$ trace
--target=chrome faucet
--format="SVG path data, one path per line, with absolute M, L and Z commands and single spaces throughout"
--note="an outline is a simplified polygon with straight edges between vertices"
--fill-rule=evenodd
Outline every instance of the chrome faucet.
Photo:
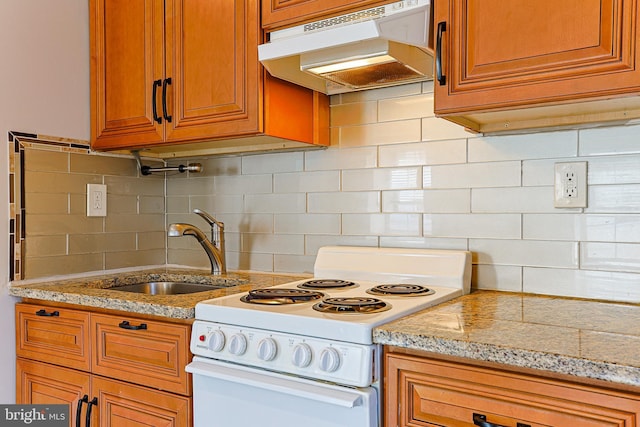
M 218 221 L 209 214 L 199 209 L 194 209 L 193 212 L 199 215 L 208 222 L 211 227 L 211 240 L 197 227 L 193 225 L 184 223 L 174 223 L 169 225 L 168 232 L 168 236 L 172 237 L 187 236 L 192 236 L 196 238 L 203 248 L 209 258 L 211 265 L 211 274 L 226 274 L 225 246 L 224 233 L 224 223 Z

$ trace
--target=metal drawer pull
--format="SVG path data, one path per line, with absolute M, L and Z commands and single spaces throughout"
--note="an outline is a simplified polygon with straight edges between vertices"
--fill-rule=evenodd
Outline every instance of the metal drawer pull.
M 443 34 L 446 30 L 446 22 L 442 22 L 438 23 L 437 28 L 436 46 L 435 61 L 436 75 L 436 79 L 441 86 L 446 84 L 446 77 L 443 73 L 442 66 L 442 40 Z
M 98 402 L 98 401 L 97 397 L 95 397 L 89 402 L 87 402 L 87 408 L 85 425 L 86 427 L 90 427 L 91 421 L 91 417 L 92 407 L 93 405 L 97 406 Z
M 474 425 L 476 425 L 480 427 L 508 427 L 501 425 L 497 424 L 486 421 L 486 416 L 482 414 L 474 413 L 473 414 L 473 421 Z M 517 427 L 531 427 L 530 425 L 518 422 L 516 426 Z
M 164 80 L 162 87 L 162 103 L 163 115 L 166 121 L 170 123 L 172 122 L 172 116 L 167 114 L 167 85 L 171 85 L 172 83 L 172 78 L 170 77 Z
M 81 419 L 81 414 L 83 402 L 88 404 L 88 395 L 85 394 L 82 398 L 78 400 L 78 402 L 76 412 L 76 418 L 75 427 L 81 427 L 80 423 Z
M 39 310 L 35 313 L 37 316 L 54 317 L 58 317 L 59 315 L 59 311 L 47 312 L 46 310 L 42 309 L 40 310 Z
M 121 328 L 131 330 L 146 330 L 147 328 L 147 324 L 143 323 L 137 326 L 133 325 L 130 324 L 129 321 L 122 321 L 118 326 Z
M 162 84 L 162 80 L 158 79 L 160 80 L 156 80 L 153 82 L 152 91 L 152 106 L 153 120 L 160 124 L 162 123 L 162 117 L 158 115 L 157 110 L 157 103 L 156 105 L 157 97 L 157 88 L 159 88 Z

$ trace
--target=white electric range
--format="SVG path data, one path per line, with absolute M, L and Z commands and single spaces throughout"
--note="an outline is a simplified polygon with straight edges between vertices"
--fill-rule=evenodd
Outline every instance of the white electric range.
M 320 248 L 314 267 L 314 278 L 201 302 L 196 305 L 196 320 L 192 328 L 191 347 L 195 359 L 186 369 L 193 374 L 195 427 L 214 426 L 212 418 L 226 427 L 253 425 L 322 427 L 342 425 L 353 427 L 378 427 L 381 423 L 380 363 L 381 347 L 372 342 L 372 330 L 379 325 L 470 292 L 471 254 L 467 251 L 333 246 Z

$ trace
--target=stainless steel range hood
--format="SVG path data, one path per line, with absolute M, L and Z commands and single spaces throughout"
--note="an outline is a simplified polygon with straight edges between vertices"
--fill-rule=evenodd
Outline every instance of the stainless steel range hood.
M 430 30 L 429 25 L 430 0 L 406 0 L 270 33 L 270 41 L 259 46 L 259 59 L 268 71 L 274 76 L 323 93 L 332 94 L 375 88 L 431 79 L 433 74 L 433 58 L 427 51 Z

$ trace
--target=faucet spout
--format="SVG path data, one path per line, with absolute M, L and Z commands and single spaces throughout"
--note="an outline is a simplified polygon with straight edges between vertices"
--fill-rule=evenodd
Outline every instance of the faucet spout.
M 218 247 L 215 243 L 208 239 L 204 232 L 194 225 L 183 223 L 174 223 L 169 225 L 168 230 L 168 237 L 192 236 L 197 239 L 208 256 L 211 266 L 211 274 L 226 274 L 226 267 L 224 249 L 224 235 L 222 223 L 218 223 L 218 230 L 220 246 Z

